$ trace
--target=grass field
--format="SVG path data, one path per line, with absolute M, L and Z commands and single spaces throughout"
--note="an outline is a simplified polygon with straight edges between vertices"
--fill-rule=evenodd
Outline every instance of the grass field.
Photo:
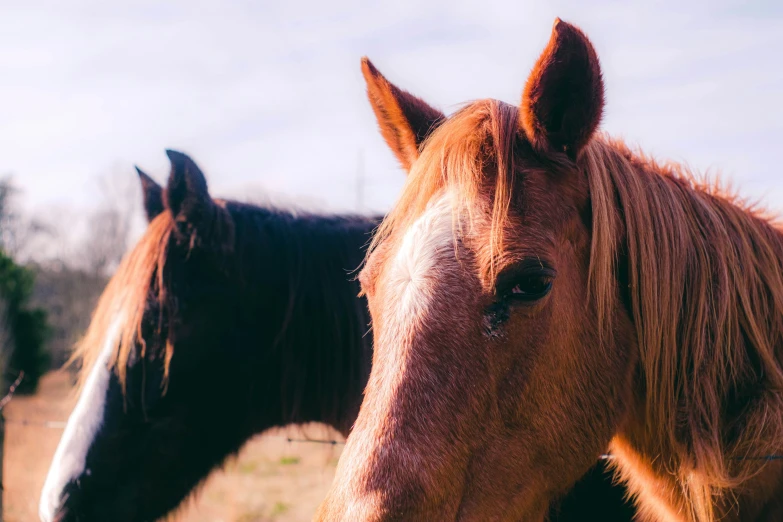
M 230 460 L 222 471 L 214 472 L 195 498 L 188 500 L 182 510 L 173 519 L 177 522 L 289 522 L 310 520 L 319 502 L 325 496 L 332 479 L 341 447 L 309 443 L 290 443 L 285 440 L 285 435 L 302 436 L 302 430 L 289 430 L 265 434 L 252 439 L 243 449 L 238 458 Z M 63 430 L 35 425 L 22 425 L 15 421 L 23 419 L 34 422 L 66 420 L 72 404 L 68 380 L 62 373 L 51 373 L 44 378 L 36 396 L 15 398 L 3 411 L 9 422 L 6 426 L 4 474 L 4 492 L 5 522 L 31 522 L 37 520 L 38 497 L 52 456 Z M 305 434 L 311 438 L 334 437 L 324 426 L 314 425 L 303 428 Z

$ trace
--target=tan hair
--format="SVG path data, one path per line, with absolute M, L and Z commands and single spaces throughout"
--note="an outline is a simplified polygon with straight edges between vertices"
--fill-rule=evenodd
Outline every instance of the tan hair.
M 493 100 L 483 100 L 467 106 L 448 119 L 445 125 L 435 130 L 423 143 L 421 155 L 408 176 L 406 188 L 395 206 L 381 224 L 370 246 L 370 253 L 396 228 L 405 229 L 410 222 L 421 214 L 432 197 L 443 188 L 450 186 L 459 187 L 461 199 L 454 207 L 470 212 L 473 203 L 480 199 L 483 185 L 484 161 L 485 154 L 491 154 L 499 172 L 514 172 L 513 152 L 517 131 L 518 108 Z M 496 254 L 503 252 L 503 225 L 507 217 L 512 193 L 511 177 L 498 175 L 494 191 L 492 215 L 492 233 L 490 238 L 491 262 L 490 271 L 494 274 Z
M 126 256 L 109 282 L 98 302 L 90 324 L 84 336 L 77 345 L 70 361 L 80 360 L 82 368 L 80 372 L 78 390 L 82 387 L 92 368 L 98 359 L 111 323 L 121 316 L 123 323 L 119 332 L 118 347 L 110 359 L 110 365 L 117 373 L 124 389 L 127 364 L 132 349 L 137 339 L 142 339 L 140 332 L 142 320 L 149 298 L 162 304 L 165 300 L 165 288 L 162 281 L 163 271 L 169 240 L 174 224 L 169 212 L 163 212 L 150 223 L 143 237 L 131 252 Z M 167 343 L 164 363 L 166 377 L 173 349 L 171 345 Z M 145 356 L 146 347 L 142 346 L 141 358 Z

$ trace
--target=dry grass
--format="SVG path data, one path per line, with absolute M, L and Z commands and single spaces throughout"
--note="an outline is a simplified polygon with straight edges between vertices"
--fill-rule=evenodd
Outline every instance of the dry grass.
M 175 518 L 176 522 L 280 522 L 309 521 L 321 499 L 325 496 L 332 479 L 340 448 L 318 444 L 288 443 L 283 436 L 286 432 L 277 432 L 254 438 L 245 447 L 238 458 L 230 460 L 222 471 L 212 474 L 196 498 L 186 502 L 185 508 Z M 9 422 L 6 426 L 5 479 L 4 505 L 6 522 L 29 522 L 37 519 L 38 496 L 62 430 Z M 4 411 L 6 419 L 27 419 L 32 421 L 65 420 L 70 411 L 68 378 L 59 372 L 45 376 L 37 396 L 15 398 Z M 307 426 L 305 433 L 312 438 L 333 437 L 323 426 Z M 297 430 L 293 435 L 299 438 L 303 433 Z

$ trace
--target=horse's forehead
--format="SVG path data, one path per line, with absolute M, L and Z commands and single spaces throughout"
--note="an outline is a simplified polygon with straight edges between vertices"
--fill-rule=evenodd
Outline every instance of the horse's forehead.
M 450 191 L 444 191 L 437 194 L 428 204 L 424 212 L 410 224 L 403 234 L 398 254 L 413 255 L 429 250 L 436 249 L 446 243 L 452 243 L 454 234 L 453 220 L 455 195 Z
M 380 336 L 376 338 L 377 345 L 387 348 L 377 352 L 386 363 L 389 376 L 398 376 L 404 374 L 404 368 L 399 366 L 405 359 L 403 352 L 411 339 L 419 335 L 424 324 L 431 320 L 440 287 L 454 274 L 461 269 L 455 253 L 454 217 L 451 193 L 442 193 L 433 198 L 423 213 L 398 235 L 396 241 L 390 247 L 382 269 L 379 285 L 382 289 L 377 308 L 379 315 L 372 318 L 379 325 L 384 325 L 376 330 Z
M 383 278 L 388 291 L 387 297 L 393 295 L 409 303 L 416 304 L 415 308 L 419 311 L 426 307 L 426 302 L 433 289 L 443 277 L 458 264 L 455 254 L 455 232 L 452 194 L 444 191 L 432 199 L 423 213 L 398 235 L 397 244 L 392 246 L 386 259 Z

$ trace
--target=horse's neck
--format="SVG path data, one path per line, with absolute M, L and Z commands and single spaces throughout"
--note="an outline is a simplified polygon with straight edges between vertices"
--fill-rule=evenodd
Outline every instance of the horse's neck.
M 362 392 L 368 376 L 372 354 L 371 336 L 367 334 L 369 318 L 365 299 L 358 297 L 360 288 L 353 272 L 360 264 L 371 233 L 378 219 L 355 219 L 342 223 L 338 218 L 326 217 L 322 220 L 309 216 L 298 220 L 290 217 L 276 233 L 283 238 L 279 243 L 275 267 L 279 290 L 273 298 L 277 319 L 269 327 L 270 335 L 259 349 L 270 355 L 263 360 L 273 363 L 263 370 L 273 384 L 271 390 L 280 392 L 279 401 L 267 397 L 261 410 L 274 413 L 266 419 L 274 424 L 326 423 L 346 435 L 358 412 Z
M 617 475 L 626 485 L 629 492 L 636 500 L 640 521 L 657 521 L 664 520 L 674 522 L 688 522 L 686 504 L 672 475 L 656 467 L 655 460 L 639 453 L 636 449 L 637 445 L 630 442 L 623 436 L 615 436 L 610 445 L 612 459 L 610 463 Z
M 630 441 L 623 436 L 616 436 L 609 447 L 613 457 L 611 464 L 620 480 L 625 483 L 631 496 L 636 500 L 639 522 L 657 522 L 661 521 L 682 522 L 693 522 L 695 519 L 682 494 L 682 486 L 671 472 L 658 458 L 640 453 Z M 783 466 L 775 464 L 766 467 L 739 490 L 717 497 L 715 519 L 724 522 L 777 522 L 783 519 Z

